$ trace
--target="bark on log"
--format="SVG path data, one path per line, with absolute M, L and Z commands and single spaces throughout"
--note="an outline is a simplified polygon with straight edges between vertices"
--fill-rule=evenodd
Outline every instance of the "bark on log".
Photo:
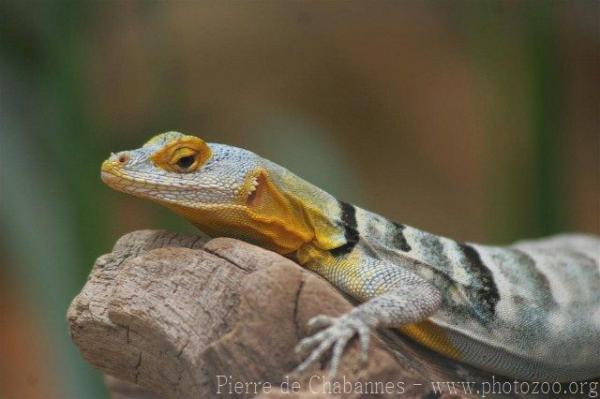
M 240 241 L 222 238 L 210 240 L 205 236 L 182 235 L 168 232 L 145 230 L 124 235 L 116 244 L 112 252 L 99 258 L 81 292 L 73 301 L 67 313 L 71 336 L 86 360 L 107 375 L 107 384 L 114 398 L 199 398 L 244 397 L 277 398 L 299 386 L 299 391 L 285 398 L 324 398 L 336 388 L 322 375 L 328 364 L 326 360 L 298 375 L 285 377 L 302 359 L 292 351 L 298 340 L 310 334 L 305 326 L 310 318 L 318 314 L 340 315 L 354 305 L 322 278 L 302 268 L 287 258 Z M 381 331 L 372 337 L 368 364 L 362 364 L 356 341 L 350 343 L 340 366 L 338 382 L 349 381 L 353 387 L 350 393 L 341 395 L 348 398 L 373 397 L 358 391 L 379 389 L 394 383 L 394 388 L 379 396 L 404 398 L 451 397 L 446 394 L 432 396 L 430 381 L 464 381 L 467 370 L 415 345 L 392 331 Z M 241 391 L 236 388 L 236 383 L 245 384 Z M 470 378 L 478 373 L 469 370 Z

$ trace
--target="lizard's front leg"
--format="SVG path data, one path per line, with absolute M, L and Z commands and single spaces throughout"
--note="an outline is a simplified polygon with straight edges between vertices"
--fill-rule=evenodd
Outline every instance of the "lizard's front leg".
M 309 326 L 324 328 L 315 334 L 300 341 L 296 348 L 297 353 L 313 350 L 295 371 L 300 372 L 317 360 L 329 349 L 333 348 L 329 373 L 334 378 L 345 347 L 349 340 L 358 334 L 363 357 L 366 361 L 370 331 L 378 327 L 397 327 L 425 319 L 439 308 L 441 301 L 441 295 L 437 288 L 413 272 L 398 265 L 387 264 L 377 259 L 363 257 L 363 261 L 356 265 L 347 261 L 337 267 L 343 268 L 330 274 L 337 279 L 330 279 L 327 272 L 321 269 L 319 272 L 348 294 L 359 300 L 366 301 L 340 317 L 334 317 L 319 315 L 309 321 Z

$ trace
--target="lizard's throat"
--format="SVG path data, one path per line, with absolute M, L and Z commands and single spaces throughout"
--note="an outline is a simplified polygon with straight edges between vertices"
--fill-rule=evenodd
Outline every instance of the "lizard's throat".
M 312 242 L 315 237 L 314 227 L 301 206 L 293 199 L 283 194 L 267 181 L 261 181 L 257 192 L 253 193 L 245 204 L 200 206 L 192 207 L 164 203 L 168 208 L 181 215 L 201 230 L 214 237 L 224 236 L 240 239 L 286 255 L 293 253 L 306 244 Z

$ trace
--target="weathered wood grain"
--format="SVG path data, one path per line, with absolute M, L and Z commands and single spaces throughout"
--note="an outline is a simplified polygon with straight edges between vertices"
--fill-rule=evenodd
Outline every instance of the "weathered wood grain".
M 69 308 L 68 315 L 71 337 L 87 361 L 109 376 L 107 384 L 114 398 L 194 398 L 251 397 L 273 398 L 282 396 L 282 382 L 298 381 L 301 391 L 290 397 L 303 398 L 329 397 L 332 387 L 323 374 L 327 362 L 312 367 L 300 375 L 285 377 L 300 361 L 300 356 L 292 351 L 298 340 L 310 333 L 305 327 L 309 319 L 318 314 L 339 315 L 354 305 L 324 280 L 284 257 L 240 241 L 222 238 L 210 240 L 204 236 L 191 236 L 159 231 L 138 231 L 126 235 L 117 242 L 112 252 L 98 258 L 87 282 Z M 402 383 L 403 398 L 442 396 L 431 396 L 429 381 L 453 381 L 461 375 L 461 369 L 430 352 L 418 348 L 388 330 L 373 337 L 368 364 L 361 363 L 356 341 L 350 344 L 340 368 L 340 382 L 346 381 L 363 388 Z M 351 393 L 342 395 L 349 398 L 368 397 L 353 388 Z M 399 388 L 397 384 L 385 397 L 397 397 Z M 245 384 L 241 393 L 237 391 L 234 382 Z

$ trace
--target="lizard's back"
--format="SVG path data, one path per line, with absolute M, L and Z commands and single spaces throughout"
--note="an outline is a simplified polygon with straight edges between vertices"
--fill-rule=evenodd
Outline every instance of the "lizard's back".
M 468 275 L 461 275 L 465 260 L 456 256 L 451 275 L 454 288 L 450 286 L 444 308 L 432 316 L 430 320 L 446 329 L 449 341 L 454 345 L 463 360 L 491 371 L 527 379 L 564 380 L 584 379 L 600 375 L 600 239 L 592 236 L 565 234 L 544 239 L 518 242 L 506 247 L 499 247 L 469 244 L 481 265 L 490 274 L 468 271 Z M 469 259 L 468 266 L 473 268 L 473 259 Z

